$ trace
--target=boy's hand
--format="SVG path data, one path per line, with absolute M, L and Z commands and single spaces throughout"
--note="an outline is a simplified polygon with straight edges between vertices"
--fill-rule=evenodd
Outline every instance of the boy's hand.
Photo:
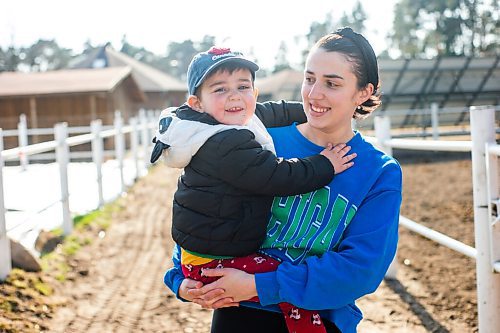
M 350 151 L 351 147 L 343 143 L 335 146 L 328 144 L 327 148 L 320 153 L 329 159 L 332 164 L 334 168 L 335 174 L 339 174 L 349 168 L 354 164 L 352 161 L 357 155 L 356 153 L 346 154 Z
M 199 289 L 204 286 L 202 282 L 189 279 L 185 278 L 180 285 L 178 293 L 181 298 L 188 301 L 193 301 L 195 297 L 194 298 L 190 292 L 189 291 Z

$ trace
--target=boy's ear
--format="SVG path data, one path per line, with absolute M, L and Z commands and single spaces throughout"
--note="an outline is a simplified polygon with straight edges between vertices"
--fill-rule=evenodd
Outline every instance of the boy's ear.
M 195 95 L 190 95 L 187 100 L 187 104 L 194 110 L 198 112 L 204 112 L 203 109 L 201 102 L 201 100 Z
M 259 92 L 258 88 L 254 88 L 254 96 L 256 100 L 257 100 L 259 93 Z

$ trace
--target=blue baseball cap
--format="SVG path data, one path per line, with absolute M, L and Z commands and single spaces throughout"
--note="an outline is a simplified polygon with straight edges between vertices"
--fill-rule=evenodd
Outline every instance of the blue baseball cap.
M 255 72 L 259 69 L 258 65 L 252 61 L 245 58 L 241 52 L 232 51 L 228 48 L 221 48 L 211 47 L 210 50 L 199 53 L 193 58 L 188 68 L 187 74 L 188 88 L 188 92 L 190 95 L 194 95 L 196 90 L 204 81 L 208 74 L 222 64 L 231 62 L 242 65 L 242 67 L 247 68 L 251 71 L 253 76 Z

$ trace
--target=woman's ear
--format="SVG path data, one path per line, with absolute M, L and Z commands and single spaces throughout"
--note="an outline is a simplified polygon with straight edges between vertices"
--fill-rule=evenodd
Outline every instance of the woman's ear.
M 357 105 L 361 105 L 362 104 L 370 98 L 370 96 L 372 96 L 374 89 L 374 88 L 373 84 L 369 83 L 365 86 L 365 87 L 360 90 L 359 91 Z
M 204 111 L 202 106 L 201 101 L 196 95 L 190 95 L 187 100 L 187 104 L 194 110 L 198 112 L 203 113 Z

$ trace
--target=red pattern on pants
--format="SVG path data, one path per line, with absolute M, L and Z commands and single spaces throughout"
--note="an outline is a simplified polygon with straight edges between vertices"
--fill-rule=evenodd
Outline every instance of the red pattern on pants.
M 272 271 L 276 270 L 280 262 L 270 257 L 263 254 L 252 254 L 245 257 L 237 257 L 229 259 L 215 259 L 208 263 L 201 265 L 182 265 L 182 270 L 185 277 L 208 284 L 218 279 L 220 277 L 207 277 L 202 274 L 204 269 L 227 268 L 236 268 L 252 274 Z M 279 306 L 284 316 L 289 333 L 326 333 L 326 329 L 322 321 L 318 312 L 298 308 L 289 303 L 279 303 Z M 249 301 L 259 302 L 258 297 L 254 297 Z

